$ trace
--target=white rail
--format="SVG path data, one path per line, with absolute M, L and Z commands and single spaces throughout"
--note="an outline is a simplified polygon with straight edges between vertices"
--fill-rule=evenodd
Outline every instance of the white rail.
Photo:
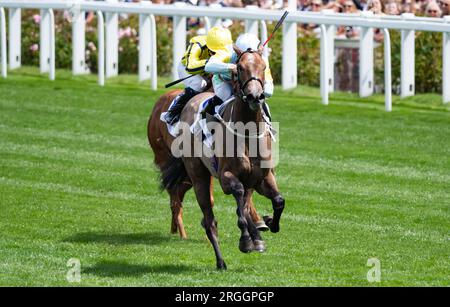
M 0 54 L 1 60 L 1 73 L 3 78 L 7 78 L 7 64 L 6 37 L 6 24 L 5 13 L 4 9 L 0 6 L 0 34 L 1 56 Z
M 333 26 L 348 26 L 361 27 L 361 54 L 360 95 L 365 96 L 373 95 L 373 49 L 372 28 L 381 28 L 385 36 L 385 82 L 386 110 L 390 111 L 392 106 L 389 33 L 387 29 L 404 31 L 405 39 L 402 39 L 402 72 L 414 71 L 414 54 L 407 55 L 406 47 L 414 46 L 414 36 L 407 35 L 416 31 L 443 32 L 443 103 L 450 103 L 450 15 L 443 18 L 435 18 L 415 17 L 410 15 L 398 16 L 376 16 L 365 13 L 360 15 L 348 14 L 336 14 L 328 12 L 315 13 L 294 11 L 296 1 L 289 0 L 292 11 L 286 19 L 283 31 L 282 85 L 285 90 L 297 86 L 296 49 L 297 51 L 296 28 L 297 23 L 311 23 L 321 25 L 321 84 L 322 102 L 328 105 L 328 93 L 332 91 L 333 75 L 334 75 L 330 50 L 333 46 Z M 3 9 L 40 9 L 44 12 L 51 12 L 55 10 L 71 10 L 75 8 L 81 12 L 92 11 L 97 12 L 99 20 L 103 21 L 103 14 L 139 14 L 143 19 L 150 18 L 150 22 L 142 22 L 151 30 L 144 33 L 151 34 L 141 38 L 149 51 L 151 56 L 139 55 L 146 58 L 138 61 L 150 69 L 140 69 L 140 80 L 151 78 L 151 88 L 156 90 L 156 25 L 154 16 L 172 16 L 175 23 L 173 56 L 175 62 L 179 60 L 179 56 L 185 49 L 186 25 L 183 21 L 187 17 L 203 17 L 208 28 L 215 25 L 222 18 L 244 20 L 249 30 L 267 35 L 266 21 L 277 21 L 281 15 L 280 11 L 256 9 L 221 8 L 216 6 L 206 7 L 198 7 L 182 5 L 155 5 L 148 2 L 134 3 L 71 1 L 53 0 L 0 0 L 0 32 L 2 76 L 6 78 L 6 27 Z M 111 65 L 109 55 L 102 64 L 100 58 L 104 59 L 105 44 L 112 47 L 119 43 L 117 38 L 109 39 L 108 31 L 117 30 L 117 23 L 107 27 L 99 23 L 99 50 L 103 50 L 99 57 L 99 84 L 104 85 L 105 69 Z M 402 73 L 402 98 L 414 94 L 414 79 L 406 73 Z M 51 32 L 55 30 L 53 24 L 48 33 L 41 36 L 48 35 L 51 46 L 49 50 L 50 78 L 54 77 L 54 37 Z M 80 59 L 81 54 L 78 49 L 76 59 L 82 63 L 84 58 Z M 10 24 L 10 31 L 18 33 L 17 29 L 12 29 Z M 107 42 L 100 38 L 101 35 L 106 36 Z M 81 23 L 72 23 L 75 27 Z M 261 29 L 258 32 L 258 21 Z M 20 66 L 16 62 L 14 67 Z

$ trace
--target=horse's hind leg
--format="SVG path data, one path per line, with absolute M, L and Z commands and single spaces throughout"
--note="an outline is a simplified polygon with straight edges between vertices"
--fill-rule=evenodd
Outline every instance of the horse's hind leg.
M 256 211 L 256 210 L 252 201 L 252 196 L 253 190 L 250 189 L 245 191 L 245 209 L 248 228 L 251 238 L 253 242 L 253 251 L 263 252 L 266 250 L 265 243 L 261 235 L 260 231 L 257 227 L 256 223 L 260 220 L 260 218 Z
M 217 223 L 214 217 L 212 200 L 211 187 L 212 178 L 208 170 L 202 165 L 200 159 L 197 163 L 187 163 L 186 168 L 191 178 L 198 203 L 203 213 L 202 225 L 205 229 L 206 234 L 214 249 L 216 257 L 217 268 L 221 270 L 226 270 L 226 266 L 219 247 L 218 238 Z
M 200 183 L 196 182 L 194 185 L 194 187 L 199 204 L 203 213 L 204 217 L 202 222 L 206 232 L 206 234 L 214 249 L 216 257 L 216 263 L 218 269 L 225 269 L 227 268 L 221 253 L 218 242 L 218 237 L 217 224 L 215 220 L 212 207 L 210 201 L 210 197 L 209 180 Z
M 264 221 L 257 212 L 255 206 L 253 202 L 252 193 L 253 195 L 253 190 L 249 190 L 248 196 L 246 202 L 251 218 L 256 227 L 259 231 L 265 231 L 269 230 L 269 228 L 265 223 Z
M 168 191 L 170 196 L 170 203 L 172 214 L 171 233 L 175 234 L 175 233 L 179 232 L 180 237 L 183 239 L 187 239 L 187 235 L 184 228 L 183 219 L 183 209 L 182 204 L 185 194 L 192 186 L 189 182 L 184 182 L 177 185 L 172 189 Z

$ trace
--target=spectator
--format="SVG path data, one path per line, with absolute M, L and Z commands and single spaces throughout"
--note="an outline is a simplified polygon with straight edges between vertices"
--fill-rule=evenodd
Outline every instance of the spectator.
M 355 5 L 356 9 L 362 11 L 366 11 L 367 9 L 367 1 L 365 0 L 352 0 Z
M 384 15 L 383 10 L 384 10 L 383 3 L 381 0 L 369 0 L 367 7 L 367 10 L 373 12 L 374 15 Z M 381 29 L 376 28 L 378 29 L 374 29 L 374 39 L 376 42 L 380 42 L 384 40 L 384 35 Z
M 399 5 L 398 4 L 395 0 L 390 0 L 385 6 L 385 14 L 388 15 L 399 15 L 400 13 Z
M 273 0 L 258 0 L 258 6 L 263 9 L 270 9 L 272 8 L 274 3 L 273 4 Z
M 415 0 L 402 0 L 401 8 L 401 12 L 404 13 L 410 13 L 415 14 L 416 9 L 416 5 Z
M 381 0 L 370 0 L 368 1 L 367 10 L 373 12 L 374 15 L 384 15 L 383 10 L 384 12 L 384 8 L 383 3 Z
M 311 12 L 320 12 L 322 9 L 322 0 L 311 0 L 310 4 L 309 9 Z M 319 27 L 319 25 L 315 24 L 308 24 L 306 28 L 307 29 L 311 30 L 315 29 Z
M 343 12 L 349 14 L 353 14 L 357 12 L 358 11 L 353 1 L 351 0 L 346 0 L 343 4 Z
M 315 12 L 320 12 L 322 9 L 322 0 L 312 0 L 310 4 L 310 11 Z
M 450 15 L 450 0 L 439 0 L 439 5 L 442 12 L 442 16 L 446 16 Z
M 300 11 L 309 11 L 310 9 L 309 0 L 297 0 L 297 10 Z
M 325 7 L 325 9 L 330 9 L 334 11 L 336 13 L 342 13 L 343 11 L 343 5 L 337 1 L 330 1 Z
M 439 6 L 436 2 L 433 1 L 429 3 L 426 8 L 425 15 L 428 17 L 433 17 L 437 18 L 441 17 L 442 12 Z

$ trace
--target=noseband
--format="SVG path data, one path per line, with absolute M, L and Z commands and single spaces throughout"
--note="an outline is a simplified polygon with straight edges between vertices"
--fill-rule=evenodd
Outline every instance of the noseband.
M 237 69 L 237 81 L 239 86 L 239 90 L 243 100 L 245 101 L 246 100 L 246 96 L 244 92 L 244 90 L 248 84 L 249 83 L 252 81 L 258 81 L 261 85 L 264 90 L 264 84 L 262 80 L 253 76 L 243 82 L 240 76 L 240 71 L 238 67 Z M 253 50 L 249 48 L 250 49 L 248 49 L 240 54 L 237 60 L 236 65 L 239 63 L 243 55 L 247 53 L 254 53 L 258 51 Z

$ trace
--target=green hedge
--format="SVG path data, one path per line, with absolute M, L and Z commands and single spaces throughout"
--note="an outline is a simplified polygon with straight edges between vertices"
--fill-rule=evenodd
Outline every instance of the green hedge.
M 440 92 L 442 88 L 442 35 L 438 33 L 424 33 L 416 33 L 416 92 Z M 297 63 L 299 84 L 314 86 L 319 86 L 320 78 L 320 41 L 312 32 L 299 29 Z M 126 19 L 121 19 L 120 26 L 122 34 L 119 47 L 119 73 L 138 73 L 138 16 L 131 15 Z M 39 65 L 39 50 L 32 49 L 39 44 L 39 25 L 35 20 L 38 11 L 26 10 L 23 15 L 22 61 L 24 65 Z M 157 17 L 157 38 L 158 74 L 162 76 L 170 75 L 172 64 L 172 24 L 170 18 L 164 17 Z M 65 18 L 63 12 L 57 12 L 55 16 L 56 24 L 56 64 L 58 68 L 71 68 L 71 56 L 72 52 L 71 35 L 71 24 Z M 86 26 L 86 61 L 89 68 L 92 72 L 97 72 L 97 30 L 96 19 Z M 269 44 L 271 51 L 270 62 L 275 82 L 281 83 L 282 51 L 282 36 L 279 32 Z M 396 31 L 391 31 L 393 86 L 394 90 L 399 89 L 400 75 L 400 34 Z M 377 86 L 383 85 L 383 47 L 375 49 L 375 73 Z M 245 29 L 242 22 L 236 23 L 231 28 L 234 39 Z M 269 33 L 273 30 L 274 23 L 268 23 L 268 29 Z M 195 34 L 195 29 L 191 29 L 188 33 L 190 38 Z

